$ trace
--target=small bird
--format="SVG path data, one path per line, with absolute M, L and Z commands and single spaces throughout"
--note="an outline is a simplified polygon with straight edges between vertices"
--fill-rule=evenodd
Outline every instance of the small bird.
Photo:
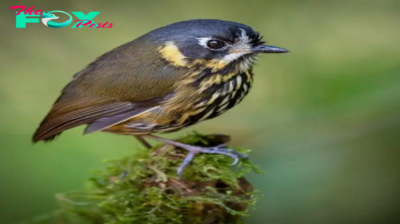
M 87 125 L 84 134 L 100 131 L 135 136 L 145 147 L 151 147 L 144 138 L 149 138 L 187 150 L 188 154 L 178 169 L 179 177 L 197 153 L 223 154 L 232 157 L 236 163 L 244 155 L 223 145 L 212 147 L 202 147 L 190 145 L 156 136 L 152 133 L 174 132 L 202 121 L 216 117 L 239 103 L 248 94 L 253 82 L 252 68 L 258 53 L 285 53 L 289 51 L 278 47 L 265 45 L 260 34 L 248 26 L 234 22 L 211 19 L 199 19 L 180 22 L 156 29 L 134 40 L 116 48 L 102 55 L 84 69 L 73 76 L 73 80 L 65 86 L 55 103 L 34 134 L 33 142 L 52 140 L 63 131 L 81 125 Z

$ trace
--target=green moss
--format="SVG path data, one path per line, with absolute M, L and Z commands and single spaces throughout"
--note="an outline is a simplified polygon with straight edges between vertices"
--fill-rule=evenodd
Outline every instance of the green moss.
M 250 183 L 243 178 L 243 174 L 253 171 L 257 171 L 256 167 L 247 160 L 243 160 L 235 167 L 231 167 L 232 159 L 223 155 L 199 154 L 184 172 L 184 180 L 180 180 L 175 172 L 187 152 L 167 145 L 155 146 L 155 150 L 141 149 L 137 150 L 135 154 L 117 160 L 109 161 L 109 165 L 105 170 L 97 172 L 95 176 L 90 179 L 88 189 L 83 192 L 75 192 L 56 195 L 61 207 L 58 214 L 58 223 L 104 223 L 108 224 L 139 223 L 164 224 L 197 223 L 227 223 L 231 224 L 242 223 L 242 216 L 246 216 L 249 206 L 253 206 L 259 197 L 258 193 L 254 191 Z M 195 133 L 178 140 L 185 143 L 202 146 L 219 144 L 229 141 L 229 137 L 221 135 L 206 136 Z M 242 148 L 235 148 L 238 152 L 247 153 L 250 151 Z

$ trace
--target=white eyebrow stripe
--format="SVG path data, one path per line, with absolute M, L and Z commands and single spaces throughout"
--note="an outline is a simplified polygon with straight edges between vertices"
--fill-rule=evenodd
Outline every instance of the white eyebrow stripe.
M 249 43 L 251 39 L 249 37 L 244 29 L 240 28 L 238 29 L 241 31 L 240 35 L 237 39 L 239 40 L 234 44 L 245 44 Z M 209 40 L 216 39 L 211 36 L 207 37 L 196 38 L 201 46 L 207 47 L 207 43 Z
M 251 48 L 250 44 L 249 44 L 251 40 L 245 30 L 241 28 L 239 28 L 240 32 L 240 36 L 237 37 L 234 44 L 230 44 L 226 43 L 232 50 L 237 49 L 244 50 L 249 49 Z M 236 52 L 230 53 L 224 56 L 221 60 L 222 61 L 226 63 L 229 63 L 236 60 L 249 53 L 250 52 L 241 51 L 243 52 Z M 216 39 L 211 36 L 207 37 L 196 38 L 199 44 L 200 45 L 208 49 L 209 49 L 207 42 L 214 39 Z M 242 70 L 247 70 L 249 66 L 251 66 L 253 60 L 243 62 L 240 66 Z
M 198 41 L 199 45 L 203 46 L 204 47 L 208 48 L 207 46 L 207 42 L 212 39 L 214 39 L 210 36 L 208 37 L 196 38 Z
M 239 50 L 249 49 L 251 48 L 250 43 L 249 45 L 250 40 L 248 36 L 246 31 L 243 29 L 239 28 L 239 29 L 241 32 L 239 37 L 237 37 L 235 42 L 232 46 L 233 49 L 241 49 Z M 248 54 L 248 52 L 243 51 L 241 52 L 235 52 L 225 55 L 222 60 L 223 61 L 227 63 L 229 63 L 236 60 L 246 54 Z
M 241 29 L 241 36 L 239 37 L 239 41 L 242 43 L 246 43 L 246 44 L 250 42 L 249 36 L 248 36 L 246 31 L 243 29 L 239 28 L 240 31 Z

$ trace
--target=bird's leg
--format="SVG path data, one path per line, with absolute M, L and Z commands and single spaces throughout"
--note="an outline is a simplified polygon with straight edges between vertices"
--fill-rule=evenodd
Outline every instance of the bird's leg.
M 150 149 L 153 147 L 141 136 L 135 135 L 134 137 L 145 147 L 148 149 Z
M 146 137 L 151 138 L 158 141 L 181 148 L 182 148 L 188 151 L 188 154 L 183 161 L 179 167 L 177 172 L 179 177 L 181 178 L 183 172 L 190 162 L 192 161 L 196 154 L 200 153 L 219 154 L 228 156 L 234 159 L 234 162 L 231 164 L 234 165 L 239 161 L 239 158 L 247 158 L 247 156 L 232 149 L 228 148 L 222 148 L 226 146 L 226 144 L 222 144 L 217 146 L 209 147 L 205 147 L 190 145 L 183 143 L 167 139 L 152 135 L 146 135 Z

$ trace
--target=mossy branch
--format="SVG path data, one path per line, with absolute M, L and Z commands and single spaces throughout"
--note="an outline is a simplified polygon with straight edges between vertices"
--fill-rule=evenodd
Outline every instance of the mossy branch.
M 243 176 L 250 171 L 258 172 L 257 168 L 247 160 L 240 161 L 237 167 L 231 167 L 232 159 L 223 155 L 199 154 L 184 172 L 184 180 L 180 180 L 177 176 L 176 171 L 186 152 L 168 145 L 155 146 L 155 150 L 138 149 L 134 155 L 111 161 L 106 169 L 97 173 L 94 177 L 90 178 L 88 189 L 84 191 L 59 194 L 56 197 L 62 208 L 56 212 L 53 218 L 54 223 L 61 223 L 122 224 L 126 223 L 171 224 L 193 223 L 206 224 L 227 223 L 232 224 L 243 223 L 242 217 L 247 215 L 249 207 L 254 206 L 259 198 L 259 194 Z M 215 146 L 229 141 L 229 137 L 224 135 L 202 135 L 195 133 L 178 140 L 185 143 L 202 146 Z M 239 152 L 248 153 L 249 149 L 235 148 Z

